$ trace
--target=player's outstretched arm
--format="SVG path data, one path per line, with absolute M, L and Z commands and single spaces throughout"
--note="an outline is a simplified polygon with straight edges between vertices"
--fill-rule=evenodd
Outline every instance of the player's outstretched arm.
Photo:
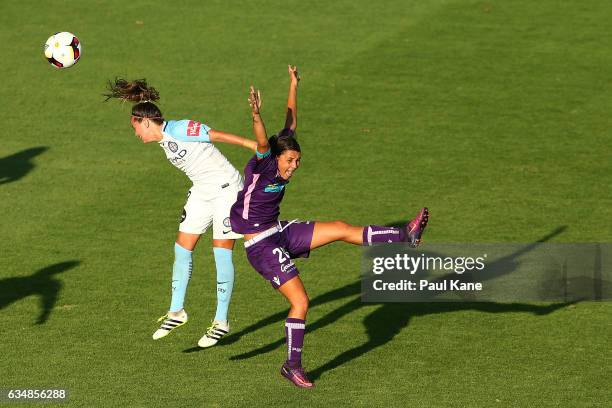
M 235 135 L 223 132 L 218 131 L 211 128 L 209 132 L 208 132 L 211 142 L 216 142 L 233 144 L 245 147 L 253 151 L 257 150 L 257 142 Z
M 295 131 L 297 127 L 297 91 L 298 85 L 300 78 L 296 66 L 288 65 L 288 70 L 290 78 L 290 82 L 288 95 L 286 117 L 285 128 L 290 130 Z
M 257 153 L 262 155 L 269 151 L 270 149 L 266 131 L 263 120 L 260 114 L 261 102 L 261 98 L 259 90 L 255 90 L 253 86 L 251 86 L 248 100 L 251 107 L 253 122 L 253 131 L 256 138 L 257 146 Z

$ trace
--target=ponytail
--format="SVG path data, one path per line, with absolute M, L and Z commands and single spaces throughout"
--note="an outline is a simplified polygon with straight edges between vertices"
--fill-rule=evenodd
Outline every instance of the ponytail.
M 107 100 L 114 98 L 135 103 L 132 109 L 132 116 L 136 117 L 139 122 L 146 118 L 157 124 L 162 124 L 164 120 L 161 111 L 154 102 L 160 100 L 159 92 L 153 87 L 147 85 L 146 79 L 140 79 L 129 81 L 122 78 L 115 78 L 115 81 L 108 81 L 108 93 L 104 94 Z

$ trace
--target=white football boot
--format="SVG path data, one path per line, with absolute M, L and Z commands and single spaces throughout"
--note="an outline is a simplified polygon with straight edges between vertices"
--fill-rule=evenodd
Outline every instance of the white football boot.
M 178 316 L 170 316 L 169 312 L 158 319 L 158 322 L 162 322 L 159 329 L 155 331 L 152 337 L 155 340 L 162 338 L 166 336 L 173 330 L 185 324 L 188 320 L 188 316 L 184 309 L 180 311 Z
M 217 321 L 213 321 L 211 326 L 207 328 L 206 332 L 203 336 L 198 342 L 198 346 L 204 348 L 210 347 L 215 345 L 220 339 L 229 333 L 230 329 L 228 322 Z

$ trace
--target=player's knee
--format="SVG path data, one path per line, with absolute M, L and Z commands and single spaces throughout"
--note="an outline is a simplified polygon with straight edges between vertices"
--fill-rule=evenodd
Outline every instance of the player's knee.
M 339 235 L 342 237 L 346 236 L 348 233 L 349 229 L 351 226 L 347 223 L 343 221 L 339 220 L 335 221 L 333 221 L 335 230 L 338 231 Z
M 304 296 L 293 300 L 291 303 L 292 308 L 297 311 L 303 312 L 304 314 L 307 312 L 309 305 L 309 300 L 308 296 Z

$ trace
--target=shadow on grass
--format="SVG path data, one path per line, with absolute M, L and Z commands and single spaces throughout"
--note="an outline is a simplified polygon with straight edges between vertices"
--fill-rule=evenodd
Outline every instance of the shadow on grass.
M 36 166 L 30 161 L 35 157 L 43 153 L 49 149 L 48 147 L 33 147 L 0 159 L 0 184 L 7 184 L 18 180 L 26 176 Z
M 514 313 L 518 312 L 531 313 L 538 315 L 546 315 L 569 305 L 570 303 L 555 304 L 543 306 L 523 304 L 477 303 L 414 303 L 410 304 L 392 303 L 387 303 L 378 308 L 364 318 L 363 322 L 368 336 L 368 341 L 342 353 L 316 369 L 309 371 L 311 380 L 319 378 L 322 374 L 377 348 L 389 342 L 407 326 L 412 318 L 427 315 L 472 310 L 489 313 Z M 344 306 L 348 306 L 352 303 L 355 308 L 359 308 L 360 299 L 358 298 Z
M 277 323 L 286 319 L 289 309 L 276 313 L 257 322 L 252 325 L 245 328 L 239 332 L 230 334 L 219 342 L 219 345 L 229 345 L 238 341 L 241 337 L 254 332 L 271 324 Z M 329 291 L 310 300 L 309 304 L 311 309 L 314 307 L 336 300 L 352 296 L 360 293 L 361 282 L 357 281 L 348 285 Z M 206 349 L 198 347 L 194 347 L 182 351 L 185 353 L 189 353 L 201 351 Z M 308 333 L 313 329 L 309 324 L 308 329 Z M 284 337 L 281 341 L 284 342 Z
M 24 277 L 17 277 L 7 278 L 0 280 L 0 310 L 3 309 L 13 303 L 32 295 L 36 295 L 40 296 L 41 302 L 41 311 L 35 324 L 44 324 L 48 319 L 55 304 L 62 287 L 62 282 L 53 276 L 57 274 L 62 273 L 79 265 L 81 261 L 68 261 L 51 265 L 39 270 L 30 276 Z
M 310 378 L 314 380 L 326 372 L 342 365 L 389 342 L 408 325 L 413 317 L 469 310 L 491 313 L 531 313 L 537 315 L 545 315 L 576 302 L 568 302 L 545 305 L 536 305 L 523 303 L 465 302 L 460 303 L 442 302 L 443 303 L 428 302 L 424 303 L 383 303 L 362 320 L 369 340 L 342 353 L 321 366 L 309 371 Z M 376 303 L 362 303 L 360 294 L 361 290 L 361 282 L 357 281 L 313 298 L 310 302 L 310 309 L 329 302 L 351 297 L 348 302 L 308 325 L 306 333 L 311 334 L 317 330 L 335 322 L 365 306 L 376 306 Z M 519 264 L 518 257 L 565 231 L 567 227 L 561 226 L 537 241 L 508 256 L 495 261 L 500 272 L 492 278 L 511 273 Z M 241 337 L 271 324 L 282 322 L 287 317 L 287 310 L 269 316 L 222 340 L 220 344 L 228 345 L 238 341 Z M 281 337 L 275 341 L 248 352 L 231 357 L 231 361 L 247 359 L 270 352 L 285 344 L 285 338 Z M 199 348 L 183 350 L 189 352 L 199 351 Z

